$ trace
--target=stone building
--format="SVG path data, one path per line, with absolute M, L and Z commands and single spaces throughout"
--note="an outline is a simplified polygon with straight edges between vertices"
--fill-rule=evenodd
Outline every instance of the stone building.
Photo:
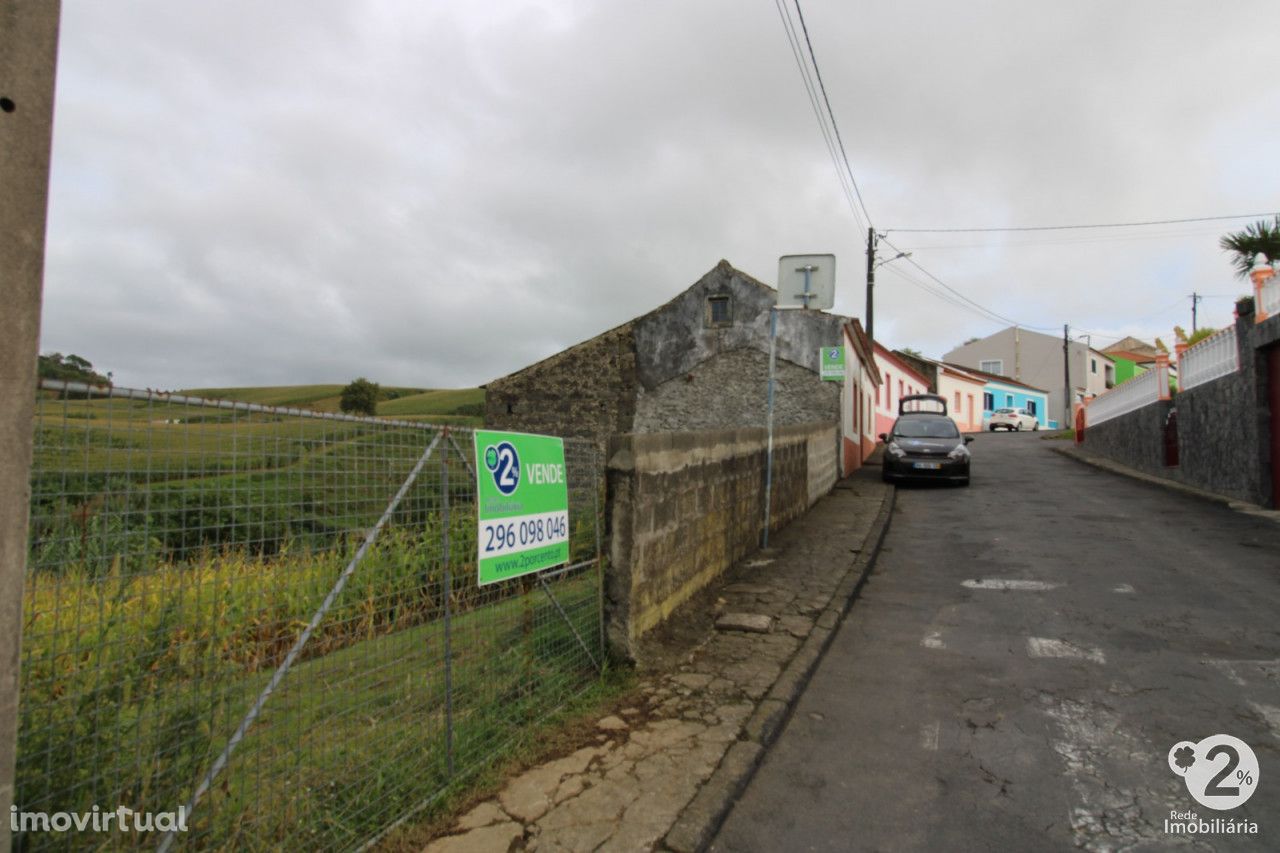
M 770 310 L 777 300 L 775 290 L 723 261 L 669 302 L 640 317 L 486 385 L 485 427 L 594 439 L 603 448 L 610 435 L 765 426 L 766 421 Z M 774 425 L 840 421 L 842 384 L 819 379 L 819 349 L 843 344 L 846 318 L 818 311 L 790 310 L 778 312 Z

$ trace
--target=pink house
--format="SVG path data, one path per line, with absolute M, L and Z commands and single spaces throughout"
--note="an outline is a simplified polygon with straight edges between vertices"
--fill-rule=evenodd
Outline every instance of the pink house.
M 877 340 L 874 344 L 874 360 L 881 377 L 881 382 L 874 406 L 874 436 L 888 432 L 897 416 L 898 401 L 905 396 L 930 392 L 930 382 Z

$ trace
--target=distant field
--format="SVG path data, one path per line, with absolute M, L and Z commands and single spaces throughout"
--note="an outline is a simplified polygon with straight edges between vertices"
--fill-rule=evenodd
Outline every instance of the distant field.
M 479 426 L 482 419 L 484 390 L 479 388 L 453 389 L 426 389 L 402 387 L 384 387 L 382 391 L 400 395 L 395 399 L 381 401 L 376 412 L 380 416 L 413 419 L 429 419 L 433 415 L 447 422 Z M 338 412 L 342 384 L 232 388 L 189 389 L 181 392 L 188 395 L 247 402 L 273 406 L 306 408 L 317 411 Z

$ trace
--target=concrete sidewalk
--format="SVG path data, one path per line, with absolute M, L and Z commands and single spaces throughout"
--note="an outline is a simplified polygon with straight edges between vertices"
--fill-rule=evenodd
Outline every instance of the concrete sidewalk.
M 598 721 L 593 741 L 567 756 L 526 771 L 509 782 L 502 791 L 461 818 L 451 832 L 427 845 L 428 853 L 512 851 L 698 851 L 707 844 L 783 723 L 871 566 L 888 524 L 895 491 L 879 481 L 880 467 L 869 465 L 845 480 L 802 517 L 774 537 L 770 547 L 738 565 L 680 609 L 647 642 L 637 701 Z

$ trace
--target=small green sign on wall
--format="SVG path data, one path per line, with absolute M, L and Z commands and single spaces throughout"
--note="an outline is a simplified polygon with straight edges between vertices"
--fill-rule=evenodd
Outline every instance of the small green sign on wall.
M 843 381 L 845 374 L 845 347 L 827 347 L 820 350 L 820 378 L 825 381 Z
M 555 437 L 529 434 L 478 430 L 474 433 L 478 503 L 478 575 L 481 586 L 548 569 L 569 562 L 568 493 L 563 440 Z

